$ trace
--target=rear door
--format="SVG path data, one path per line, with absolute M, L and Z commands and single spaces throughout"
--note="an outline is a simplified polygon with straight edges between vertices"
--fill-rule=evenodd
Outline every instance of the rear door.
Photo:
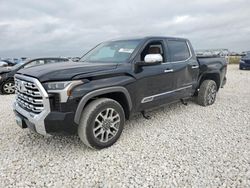
M 184 98 L 192 96 L 194 92 L 194 88 L 196 87 L 199 71 L 199 65 L 197 61 L 195 56 L 193 56 L 193 52 L 191 50 L 190 45 L 188 41 L 183 39 L 167 39 L 166 42 L 169 53 L 170 59 L 170 63 L 171 63 L 173 67 L 174 87 L 175 98 L 178 99 Z

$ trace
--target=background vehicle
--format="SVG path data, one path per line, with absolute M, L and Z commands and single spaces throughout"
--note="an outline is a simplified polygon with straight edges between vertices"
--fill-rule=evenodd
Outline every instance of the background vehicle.
M 5 63 L 4 62 L 8 65 L 5 66 L 13 66 L 17 63 L 15 63 L 9 60 L 4 60 L 6 59 L 0 61 L 1 62 Z M 0 66 L 1 66 L 1 65 L 0 64 Z
M 246 52 L 245 56 L 242 57 L 240 61 L 239 68 L 241 70 L 246 69 L 250 69 L 250 52 Z
M 4 61 L 1 60 L 0 63 L 0 68 L 3 67 L 5 67 L 9 65 Z
M 0 93 L 5 94 L 13 94 L 15 91 L 14 76 L 17 71 L 24 68 L 27 68 L 35 66 L 48 64 L 53 63 L 70 61 L 66 58 L 35 58 L 37 59 L 32 59 L 22 63 L 19 63 L 12 67 L 4 67 L 0 69 Z
M 224 57 L 226 60 L 228 64 L 229 62 L 229 55 L 230 53 L 228 49 L 209 49 L 205 50 L 196 50 L 196 53 L 197 57 L 210 57 L 208 56 L 215 57 Z
M 63 63 L 58 66 L 54 64 L 20 70 L 15 76 L 17 91 L 16 100 L 14 104 L 14 108 L 17 124 L 23 128 L 28 128 L 42 135 L 61 134 L 73 134 L 77 133 L 81 139 L 87 146 L 98 149 L 109 147 L 117 141 L 122 132 L 125 120 L 130 118 L 134 113 L 141 112 L 145 118 L 149 118 L 144 112 L 150 109 L 164 104 L 181 101 L 186 104 L 185 100 L 197 95 L 197 103 L 203 106 L 211 105 L 215 102 L 217 90 L 225 84 L 226 78 L 226 70 L 227 64 L 225 58 L 216 57 L 212 58 L 203 57 L 197 58 L 189 41 L 185 39 L 165 37 L 146 37 L 144 38 L 110 41 L 102 43 L 84 55 L 78 63 L 70 64 Z
M 78 62 L 80 59 L 80 57 L 73 57 L 71 60 L 75 62 Z
M 1 60 L 0 63 L 0 73 L 4 71 L 9 69 L 11 67 L 17 64 L 8 60 Z

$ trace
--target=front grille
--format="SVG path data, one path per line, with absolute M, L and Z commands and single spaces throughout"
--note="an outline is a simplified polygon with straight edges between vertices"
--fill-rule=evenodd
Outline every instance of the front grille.
M 32 112 L 38 114 L 44 110 L 44 106 L 42 94 L 40 92 L 36 84 L 32 82 L 15 78 L 16 96 L 16 101 L 20 107 L 26 110 L 27 111 Z

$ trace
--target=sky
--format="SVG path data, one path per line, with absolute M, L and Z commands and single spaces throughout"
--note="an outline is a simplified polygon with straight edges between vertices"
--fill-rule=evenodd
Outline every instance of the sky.
M 189 39 L 195 49 L 227 48 L 231 51 L 241 52 L 242 51 L 250 50 L 250 0 L 191 0 L 193 1 L 184 0 L 88 0 L 0 0 L 0 57 L 32 57 L 55 56 L 80 56 L 99 43 L 111 39 L 144 36 L 151 36 L 158 35 L 165 36 L 184 37 Z

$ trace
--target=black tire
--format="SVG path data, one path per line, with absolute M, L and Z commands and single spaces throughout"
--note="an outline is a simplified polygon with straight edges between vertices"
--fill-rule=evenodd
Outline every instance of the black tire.
M 217 85 L 215 81 L 211 80 L 204 80 L 201 85 L 198 94 L 197 103 L 202 106 L 206 106 L 211 105 L 215 102 L 216 98 L 217 89 Z
M 83 111 L 78 129 L 78 134 L 82 142 L 86 145 L 92 148 L 97 149 L 101 149 L 109 147 L 115 143 L 119 138 L 123 130 L 124 125 L 125 121 L 125 116 L 124 111 L 121 105 L 116 101 L 111 99 L 105 98 L 101 98 L 93 101 L 88 104 Z
M 15 92 L 15 84 L 13 80 L 11 80 L 4 82 L 1 86 L 1 93 L 4 94 L 14 94 Z

